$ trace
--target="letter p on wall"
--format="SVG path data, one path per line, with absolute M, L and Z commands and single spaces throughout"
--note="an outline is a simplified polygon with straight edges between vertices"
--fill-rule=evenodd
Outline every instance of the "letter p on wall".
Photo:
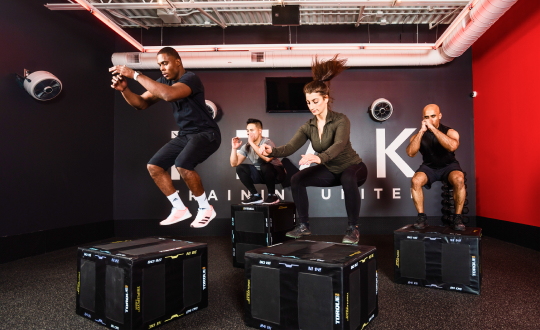
M 408 165 L 396 152 L 397 148 L 401 146 L 416 129 L 414 128 L 405 128 L 386 149 L 385 134 L 385 129 L 376 129 L 376 146 L 377 168 L 377 178 L 386 178 L 386 156 L 391 159 L 400 170 L 404 173 L 406 177 L 413 177 L 414 172 Z

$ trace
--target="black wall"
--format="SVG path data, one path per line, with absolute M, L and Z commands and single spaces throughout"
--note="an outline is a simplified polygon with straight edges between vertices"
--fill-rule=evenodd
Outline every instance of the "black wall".
M 47 1 L 39 0 L 20 1 L 5 1 L 0 12 L 0 26 L 2 45 L 0 73 L 0 94 L 2 98 L 0 109 L 0 121 L 2 125 L 0 132 L 0 198 L 1 208 L 0 237 L 99 222 L 113 218 L 113 127 L 114 93 L 110 87 L 110 78 L 107 68 L 111 65 L 110 56 L 115 47 L 115 33 L 86 11 L 51 11 L 43 6 Z M 35 100 L 15 82 L 15 73 L 22 75 L 25 68 L 31 71 L 49 71 L 59 78 L 63 85 L 63 92 L 53 101 L 43 102 Z
M 367 165 L 369 172 L 368 180 L 364 186 L 364 198 L 361 213 L 362 217 L 391 217 L 414 216 L 416 212 L 409 192 L 411 180 L 386 156 L 386 178 L 377 178 L 376 149 L 376 129 L 385 128 L 386 147 L 406 128 L 420 128 L 423 106 L 436 102 L 441 108 L 443 115 L 442 123 L 456 129 L 461 135 L 461 144 L 456 154 L 464 170 L 474 178 L 473 101 L 468 96 L 472 89 L 471 54 L 469 50 L 464 55 L 445 65 L 434 67 L 351 68 L 331 82 L 335 101 L 332 109 L 346 114 L 352 122 L 351 139 L 353 146 Z M 266 114 L 265 109 L 264 77 L 310 76 L 310 69 L 287 70 L 283 69 L 253 70 L 193 70 L 203 80 L 207 98 L 220 106 L 222 111 L 219 121 L 223 140 L 221 148 L 197 169 L 202 178 L 208 196 L 213 190 L 218 198 L 209 200 L 216 208 L 219 218 L 230 217 L 230 204 L 240 202 L 242 186 L 229 164 L 230 141 L 237 131 L 245 129 L 245 120 L 250 117 L 260 118 L 270 133 L 270 137 L 278 146 L 286 143 L 300 126 L 310 118 L 310 114 Z M 146 163 L 157 150 L 170 139 L 171 131 L 177 130 L 169 104 L 161 102 L 140 113 L 129 107 L 118 92 L 115 103 L 115 219 L 159 219 L 167 216 L 171 205 L 154 184 L 146 171 Z M 290 29 L 279 27 L 230 28 L 222 29 L 163 29 L 164 45 L 221 44 L 224 38 L 228 44 L 241 43 L 287 43 Z M 356 29 L 349 27 L 299 27 L 297 32 L 292 28 L 293 41 L 298 34 L 298 42 L 411 42 L 416 41 L 416 27 L 390 26 L 371 26 L 369 36 L 366 25 Z M 344 202 L 341 198 L 340 187 L 331 188 L 331 197 L 327 201 L 321 197 L 321 188 L 308 188 L 310 199 L 310 214 L 314 217 L 346 217 Z M 376 98 L 385 97 L 394 105 L 395 111 L 391 118 L 382 124 L 372 121 L 367 114 L 368 107 Z M 440 215 L 440 184 L 435 184 L 432 190 L 426 192 L 426 212 L 430 215 Z M 146 45 L 160 45 L 160 29 L 148 30 L 129 30 Z M 421 164 L 421 156 L 411 159 L 405 154 L 408 139 L 396 151 L 414 171 Z M 437 31 L 421 26 L 419 32 L 419 42 L 435 42 Z M 469 180 L 468 184 L 470 216 L 475 214 L 475 193 L 474 180 Z M 188 201 L 188 192 L 184 182 L 174 181 L 184 201 Z M 291 157 L 296 164 L 307 148 L 307 144 Z M 400 188 L 401 199 L 393 199 L 393 188 Z M 192 213 L 196 211 L 196 201 L 186 202 Z M 147 71 L 148 76 L 159 78 L 159 71 Z M 130 85 L 139 92 L 143 91 L 137 83 L 130 81 Z M 117 51 L 133 51 L 132 47 L 117 47 Z M 383 188 L 377 200 L 376 188 Z M 287 200 L 292 196 L 286 191 Z

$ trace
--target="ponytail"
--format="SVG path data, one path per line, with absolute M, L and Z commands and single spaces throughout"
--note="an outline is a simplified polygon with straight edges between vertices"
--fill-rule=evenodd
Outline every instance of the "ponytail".
M 327 97 L 331 100 L 330 93 L 330 81 L 346 69 L 345 64 L 348 59 L 338 59 L 338 53 L 334 57 L 326 61 L 318 59 L 316 55 L 311 67 L 313 77 L 313 81 L 305 85 L 303 90 L 305 94 L 318 93 L 322 96 Z

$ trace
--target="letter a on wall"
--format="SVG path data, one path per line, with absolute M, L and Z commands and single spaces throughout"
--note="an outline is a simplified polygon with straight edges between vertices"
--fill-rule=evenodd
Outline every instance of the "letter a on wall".
M 386 149 L 385 136 L 385 129 L 376 129 L 376 145 L 377 167 L 377 178 L 386 178 L 386 156 L 391 159 L 400 170 L 404 173 L 406 177 L 413 177 L 414 172 L 402 158 L 396 153 L 396 149 L 402 145 L 416 129 L 414 128 L 405 128 Z

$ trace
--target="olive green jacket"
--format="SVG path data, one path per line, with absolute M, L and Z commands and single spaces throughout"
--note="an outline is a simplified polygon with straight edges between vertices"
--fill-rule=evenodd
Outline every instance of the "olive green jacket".
M 301 126 L 293 137 L 286 145 L 272 149 L 271 157 L 286 157 L 296 152 L 299 148 L 303 146 L 308 139 L 311 140 L 313 149 L 317 152 L 322 164 L 327 167 L 330 172 L 337 174 L 342 172 L 351 165 L 360 163 L 363 161 L 353 149 L 350 140 L 350 120 L 343 114 L 329 110 L 328 111 L 322 134 L 322 139 L 319 138 L 316 115 Z

